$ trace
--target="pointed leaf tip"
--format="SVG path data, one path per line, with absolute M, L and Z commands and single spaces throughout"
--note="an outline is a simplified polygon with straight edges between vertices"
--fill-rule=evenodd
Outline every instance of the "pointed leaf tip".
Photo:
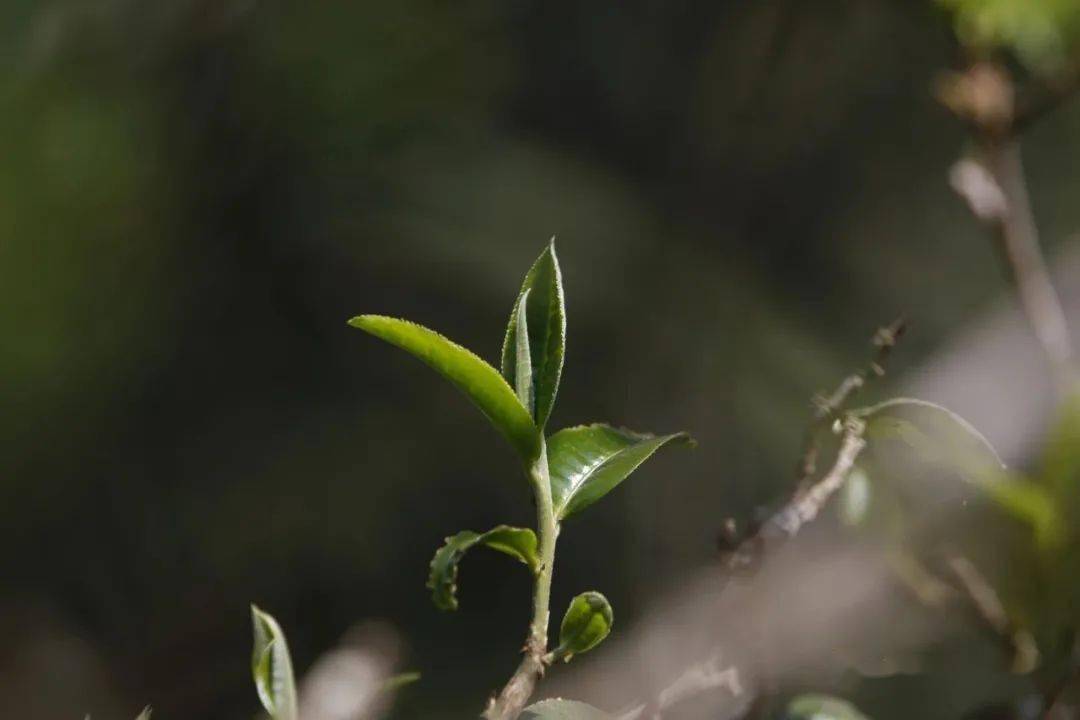
M 378 315 L 360 315 L 348 320 L 350 325 L 373 335 L 412 354 L 448 380 L 467 396 L 499 431 L 508 439 L 525 461 L 531 461 L 538 451 L 539 433 L 529 413 L 518 399 L 514 390 L 493 367 L 471 352 L 434 331 L 409 321 Z
M 252 603 L 251 608 L 254 638 L 252 657 L 252 674 L 261 703 L 274 720 L 297 720 L 297 695 L 291 659 L 284 634 L 276 620 Z
M 695 441 L 685 432 L 659 436 L 643 434 L 602 424 L 570 427 L 555 433 L 548 441 L 548 454 L 553 500 L 557 517 L 564 519 L 584 509 L 602 498 L 620 484 L 638 467 L 664 446 L 671 444 L 693 447 Z
M 565 305 L 561 272 L 552 240 L 534 263 L 526 275 L 510 315 L 503 342 L 501 368 L 503 375 L 510 384 L 516 386 L 519 317 L 523 308 L 527 319 L 526 333 L 530 352 L 533 394 L 535 405 L 533 416 L 539 429 L 544 427 L 554 407 L 564 362 L 566 327 Z
M 471 531 L 463 531 L 446 539 L 445 544 L 437 550 L 431 562 L 427 586 L 432 592 L 432 600 L 439 609 L 447 611 L 457 610 L 458 605 L 456 594 L 457 586 L 458 565 L 464 554 L 474 546 L 481 545 L 511 556 L 528 566 L 531 572 L 536 573 L 539 566 L 538 542 L 534 532 L 529 529 L 500 525 L 482 534 Z

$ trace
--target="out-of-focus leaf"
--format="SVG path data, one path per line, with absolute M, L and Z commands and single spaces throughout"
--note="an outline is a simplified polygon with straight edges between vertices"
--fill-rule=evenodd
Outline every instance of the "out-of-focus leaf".
M 961 42 L 970 48 L 986 51 L 1002 48 L 1012 50 L 1031 70 L 1050 71 L 1057 69 L 1075 44 L 1080 27 L 1080 4 L 1072 0 L 937 0 L 940 4 L 953 12 L 956 32 Z
M 274 720 L 298 720 L 297 697 L 293 669 L 285 635 L 274 618 L 252 604 L 251 608 L 254 636 L 252 659 L 252 673 L 260 700 L 266 710 Z
M 566 328 L 566 318 L 561 273 L 552 240 L 527 273 L 509 319 L 502 350 L 502 373 L 511 385 L 518 387 L 519 349 L 522 344 L 518 338 L 518 328 L 523 326 L 519 318 L 524 314 L 527 318 L 527 341 L 524 345 L 531 355 L 531 369 L 535 403 L 534 415 L 537 426 L 542 429 L 550 416 L 556 399 L 564 361 Z
M 856 467 L 849 475 L 841 492 L 838 506 L 841 519 L 848 526 L 859 526 L 865 519 L 870 505 L 872 490 L 870 481 L 865 471 L 860 467 Z
M 921 400 L 898 398 L 855 412 L 866 420 L 866 436 L 872 442 L 891 438 L 898 439 L 910 447 L 924 462 L 954 470 L 965 480 L 981 490 L 1009 513 L 1031 525 L 1040 544 L 1053 545 L 1061 535 L 1061 521 L 1052 497 L 1043 487 L 1008 472 L 1000 458 L 988 440 L 964 418 L 939 405 Z
M 553 498 L 556 517 L 562 519 L 581 511 L 601 498 L 617 486 L 656 451 L 668 443 L 693 444 L 688 434 L 678 433 L 661 436 L 644 435 L 602 424 L 594 424 L 569 428 L 559 431 L 548 440 L 548 456 Z
M 521 403 L 512 388 L 495 369 L 471 352 L 430 329 L 408 321 L 378 315 L 361 315 L 348 320 L 351 326 L 361 329 L 409 352 L 433 368 L 467 395 L 502 434 L 511 442 L 522 458 L 528 462 L 534 458 L 538 450 L 539 433 L 529 413 Z
M 1056 421 L 1050 431 L 1042 459 L 1040 479 L 1045 485 L 1053 490 L 1059 498 L 1065 499 L 1080 489 L 1080 390 L 1070 393 L 1060 407 Z
M 150 720 L 152 713 L 152 709 L 149 705 L 142 710 L 136 718 L 136 720 Z
M 862 713 L 851 703 L 843 699 L 821 694 L 806 694 L 794 698 L 788 705 L 785 716 L 786 720 L 868 720 L 867 716 Z
M 421 679 L 421 673 L 416 671 L 411 671 L 397 674 L 385 680 L 382 686 L 382 691 L 387 692 L 395 692 L 402 688 L 415 683 Z
M 560 699 L 550 699 L 533 704 L 526 708 L 521 716 L 521 720 L 612 720 L 612 716 L 592 706 L 576 701 Z
M 605 639 L 610 632 L 613 622 L 613 611 L 608 601 L 600 592 L 588 591 L 577 596 L 572 600 L 565 614 L 560 627 L 559 644 L 555 652 L 556 656 L 568 661 L 576 654 L 582 654 L 593 648 Z
M 456 610 L 459 604 L 456 597 L 458 565 L 463 555 L 474 546 L 481 545 L 514 557 L 528 566 L 533 573 L 537 572 L 540 560 L 537 551 L 537 539 L 533 530 L 502 525 L 482 534 L 470 531 L 463 531 L 446 539 L 445 544 L 437 550 L 431 563 L 427 587 L 431 589 L 434 605 L 443 610 Z

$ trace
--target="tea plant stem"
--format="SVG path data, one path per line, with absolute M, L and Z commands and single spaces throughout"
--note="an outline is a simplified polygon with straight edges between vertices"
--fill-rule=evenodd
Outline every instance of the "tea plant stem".
M 533 602 L 533 615 L 524 649 L 524 656 L 516 671 L 496 698 L 492 699 L 482 717 L 491 720 L 512 720 L 518 716 L 534 692 L 536 684 L 544 672 L 549 620 L 549 608 L 556 541 L 559 529 L 555 517 L 545 443 L 541 439 L 541 450 L 539 456 L 528 470 L 536 501 L 540 564 L 534 583 Z

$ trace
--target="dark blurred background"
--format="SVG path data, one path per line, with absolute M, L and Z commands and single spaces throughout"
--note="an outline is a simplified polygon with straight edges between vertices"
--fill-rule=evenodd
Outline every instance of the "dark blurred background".
M 479 553 L 462 568 L 461 610 L 451 617 L 436 612 L 423 585 L 430 555 L 446 534 L 531 519 L 532 506 L 512 452 L 458 393 L 416 362 L 345 325 L 359 311 L 401 315 L 432 326 L 494 361 L 521 275 L 553 234 L 563 266 L 569 318 L 567 367 L 552 427 L 602 419 L 645 431 L 691 430 L 701 446 L 659 458 L 562 535 L 554 607 L 589 585 L 611 597 L 624 630 L 672 583 L 715 560 L 715 536 L 725 515 L 747 516 L 788 489 L 811 396 L 864 360 L 873 328 L 905 311 L 913 326 L 895 361 L 900 372 L 914 367 L 1008 292 L 983 232 L 948 188 L 946 172 L 965 144 L 963 129 L 931 98 L 931 83 L 955 58 L 948 19 L 933 3 L 908 0 L 780 0 L 689 2 L 435 1 L 297 3 L 245 0 L 6 1 L 0 23 L 0 716 L 27 718 L 128 718 L 149 701 L 160 718 L 250 718 L 258 708 L 249 675 L 248 602 L 257 601 L 283 622 L 300 671 L 359 620 L 381 617 L 398 628 L 408 647 L 404 666 L 425 676 L 402 696 L 395 718 L 464 718 L 505 678 L 517 655 L 528 614 L 528 579 L 500 557 Z M 1079 226 L 1080 107 L 1065 107 L 1029 135 L 1025 148 L 1036 213 L 1052 248 Z M 877 717 L 905 717 L 885 699 Z

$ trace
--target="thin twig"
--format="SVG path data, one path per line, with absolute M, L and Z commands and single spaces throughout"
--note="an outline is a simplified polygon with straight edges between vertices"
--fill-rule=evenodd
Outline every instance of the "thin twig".
M 618 720 L 658 720 L 662 718 L 662 713 L 687 699 L 715 690 L 724 688 L 734 697 L 741 696 L 744 692 L 737 668 L 733 666 L 721 667 L 718 654 L 707 661 L 689 668 L 669 685 L 661 691 L 653 702 L 639 705 L 618 715 Z
M 872 343 L 876 350 L 874 356 L 869 364 L 844 378 L 833 392 L 828 395 L 818 395 L 813 399 L 814 407 L 812 422 L 807 425 L 803 440 L 803 449 L 797 470 L 798 476 L 797 492 L 806 489 L 815 474 L 818 456 L 820 451 L 817 442 L 817 434 L 824 423 L 834 420 L 852 397 L 864 387 L 869 380 L 882 377 L 885 372 L 885 365 L 893 349 L 906 330 L 906 320 L 902 315 L 889 325 L 879 328 L 872 339 Z
M 945 557 L 945 562 L 965 600 L 975 617 L 994 639 L 1000 643 L 1010 659 L 1010 670 L 1017 674 L 1028 674 L 1037 666 L 1039 659 L 1038 647 L 1030 632 L 1017 626 L 1007 612 L 996 590 L 968 558 L 951 553 Z
M 943 103 L 965 121 L 979 147 L 978 157 L 960 160 L 951 170 L 950 181 L 953 188 L 966 202 L 975 217 L 991 230 L 1010 281 L 1014 285 L 1020 305 L 1059 383 L 1064 384 L 1072 373 L 1073 357 L 1072 344 L 1062 305 L 1052 282 L 1040 245 L 1038 232 L 1027 189 L 1018 136 L 1020 131 L 1077 88 L 1076 79 L 1066 78 L 1051 86 L 1047 99 L 1035 104 L 1016 106 L 1014 83 L 1006 70 L 998 64 L 979 62 L 944 83 L 938 94 Z

